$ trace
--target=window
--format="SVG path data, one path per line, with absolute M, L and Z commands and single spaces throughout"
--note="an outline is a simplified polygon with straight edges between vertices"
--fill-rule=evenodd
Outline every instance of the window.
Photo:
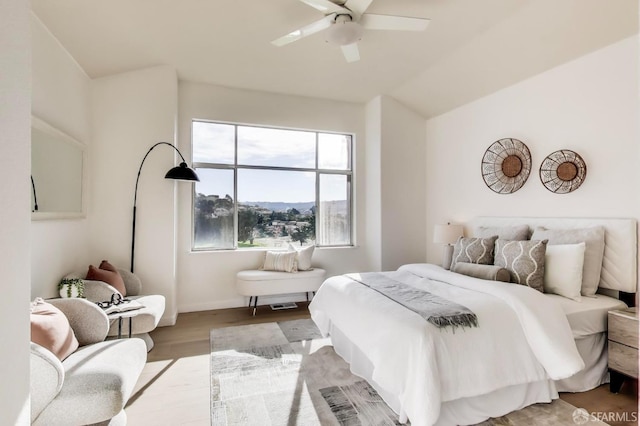
M 250 247 L 285 247 L 290 243 L 297 245 L 347 246 L 352 244 L 352 135 L 202 121 L 192 121 L 192 140 L 193 162 L 201 181 L 195 184 L 193 205 L 194 217 L 193 250 L 232 249 Z

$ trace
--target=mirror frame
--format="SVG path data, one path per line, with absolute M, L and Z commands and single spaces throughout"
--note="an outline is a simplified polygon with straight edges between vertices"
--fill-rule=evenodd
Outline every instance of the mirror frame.
M 87 162 L 88 158 L 86 145 L 37 117 L 32 114 L 31 121 L 31 128 L 35 128 L 46 133 L 56 139 L 78 148 L 82 154 L 82 165 L 81 188 L 81 211 L 57 212 L 50 212 L 36 211 L 31 213 L 31 221 L 38 220 L 76 219 L 86 217 L 87 203 Z

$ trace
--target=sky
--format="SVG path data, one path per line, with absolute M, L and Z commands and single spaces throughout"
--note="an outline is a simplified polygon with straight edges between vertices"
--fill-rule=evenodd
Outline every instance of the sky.
M 315 168 L 316 135 L 318 135 L 318 160 L 320 168 L 335 170 L 347 170 L 349 161 L 350 136 L 337 134 L 246 126 L 238 126 L 238 165 L 285 167 Z M 316 172 L 303 171 L 284 171 L 245 169 L 239 168 L 238 173 L 238 201 L 306 202 L 314 201 Z M 232 165 L 234 161 L 234 151 L 235 125 L 194 121 L 193 126 L 193 161 L 226 164 Z M 227 193 L 233 197 L 233 170 L 227 170 L 198 168 L 200 180 L 195 187 L 196 192 L 224 197 Z M 346 200 L 346 177 L 342 175 L 323 175 L 321 179 L 321 200 Z

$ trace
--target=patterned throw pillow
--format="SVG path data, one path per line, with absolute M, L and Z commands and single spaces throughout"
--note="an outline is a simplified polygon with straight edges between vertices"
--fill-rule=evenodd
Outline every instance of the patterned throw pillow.
M 494 246 L 497 236 L 493 236 L 488 238 L 470 238 L 460 237 L 457 241 L 455 245 L 450 269 L 453 270 L 456 264 L 460 262 L 464 263 L 487 264 L 493 264 L 493 254 Z
M 539 291 L 544 293 L 544 271 L 546 248 L 548 240 L 540 240 L 518 241 L 498 239 L 495 244 L 495 257 L 494 264 L 502 267 L 508 270 L 511 276 L 511 282 L 526 285 Z

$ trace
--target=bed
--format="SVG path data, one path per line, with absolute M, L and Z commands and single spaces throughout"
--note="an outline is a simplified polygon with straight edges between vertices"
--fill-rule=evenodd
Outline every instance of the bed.
M 414 425 L 474 424 L 540 402 L 549 402 L 558 397 L 558 391 L 582 391 L 606 382 L 606 311 L 626 306 L 617 299 L 617 291 L 635 293 L 637 277 L 637 233 L 635 219 L 476 218 L 469 226 L 471 234 L 478 227 L 495 227 L 525 224 L 532 230 L 537 226 L 551 228 L 578 228 L 601 226 L 605 229 L 604 259 L 599 284 L 600 294 L 577 302 L 558 296 L 541 293 L 525 286 L 483 280 L 447 271 L 438 266 L 426 264 L 404 265 L 396 271 L 384 272 L 384 279 L 402 282 L 468 308 L 477 316 L 479 327 L 444 327 L 439 329 L 415 313 L 362 283 L 366 274 L 331 277 L 324 282 L 310 306 L 311 315 L 323 334 L 330 335 L 336 352 L 350 364 L 352 372 L 366 379 L 405 423 L 407 419 Z

